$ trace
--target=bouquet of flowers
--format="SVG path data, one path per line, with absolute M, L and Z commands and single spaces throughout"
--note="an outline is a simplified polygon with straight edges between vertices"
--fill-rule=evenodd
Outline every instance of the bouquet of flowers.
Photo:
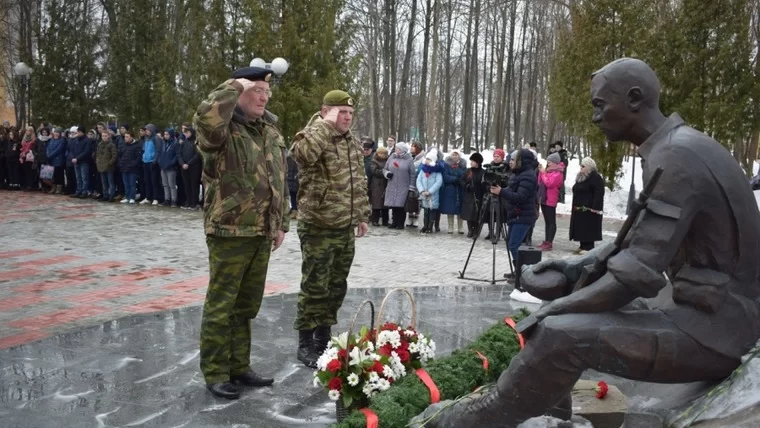
M 391 358 L 391 365 L 395 371 L 403 376 L 408 372 L 421 368 L 429 360 L 434 358 L 436 346 L 435 342 L 418 332 L 412 327 L 403 328 L 393 323 L 387 322 L 377 331 L 376 343 L 377 353 L 382 356 Z
M 358 335 L 350 335 L 347 331 L 332 339 L 331 346 L 327 348 L 317 361 L 317 369 L 314 380 L 314 386 L 322 386 L 327 389 L 329 398 L 334 401 L 342 400 L 342 404 L 346 408 L 366 406 L 370 398 L 379 392 L 387 390 L 393 382 L 403 375 L 395 370 L 399 367 L 404 368 L 395 363 L 389 355 L 381 355 L 375 351 L 375 347 L 370 339 L 371 334 L 365 326 Z

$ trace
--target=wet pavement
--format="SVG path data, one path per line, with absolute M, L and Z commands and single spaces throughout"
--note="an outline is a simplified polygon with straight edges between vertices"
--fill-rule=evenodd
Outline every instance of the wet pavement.
M 238 402 L 219 401 L 205 391 L 198 367 L 198 332 L 201 306 L 207 285 L 207 254 L 200 212 L 145 206 L 125 206 L 37 193 L 0 191 L 0 398 L 0 427 L 178 426 L 326 426 L 335 413 L 324 392 L 311 386 L 312 372 L 295 361 L 296 336 L 292 326 L 299 283 L 301 255 L 294 221 L 282 247 L 272 255 L 262 311 L 254 324 L 252 355 L 254 368 L 277 379 L 274 387 L 248 391 Z M 366 297 L 379 304 L 389 287 L 411 288 L 417 301 L 419 327 L 429 332 L 438 344 L 439 356 L 470 342 L 477 334 L 515 310 L 507 285 L 458 279 L 473 241 L 458 233 L 448 234 L 444 217 L 440 233 L 421 237 L 417 229 L 393 230 L 372 227 L 367 237 L 357 240 L 355 260 L 349 278 L 349 292 L 336 331 L 346 329 L 356 307 Z M 474 245 L 466 276 L 487 281 L 491 276 L 494 245 L 481 239 Z M 544 254 L 544 258 L 569 256 L 578 244 L 567 241 L 569 219 L 560 215 L 555 250 Z M 497 277 L 509 270 L 504 242 L 495 247 Z M 605 222 L 604 240 L 611 241 L 621 223 L 612 219 Z M 411 312 L 408 303 L 394 304 L 388 319 Z M 543 223 L 539 220 L 533 239 L 543 239 Z
M 216 398 L 206 391 L 198 366 L 198 340 L 201 312 L 199 307 L 184 308 L 152 315 L 137 315 L 0 351 L 0 394 L 0 425 L 10 427 L 78 427 L 119 426 L 172 427 L 185 426 L 290 427 L 299 426 L 322 427 L 334 422 L 334 407 L 323 390 L 312 386 L 313 372 L 295 360 L 296 334 L 292 329 L 297 299 L 293 293 L 266 297 L 253 329 L 252 366 L 256 370 L 277 380 L 272 387 L 246 390 L 240 400 L 232 401 Z M 482 331 L 517 310 L 509 301 L 509 287 L 420 287 L 412 290 L 419 303 L 417 327 L 435 340 L 440 356 L 469 343 Z M 382 288 L 351 289 L 341 312 L 341 324 L 333 331 L 346 331 L 354 311 L 365 298 L 379 304 L 387 290 Z M 409 320 L 410 304 L 401 297 L 390 299 L 383 316 L 385 320 Z M 358 324 L 369 324 L 369 312 L 362 312 Z

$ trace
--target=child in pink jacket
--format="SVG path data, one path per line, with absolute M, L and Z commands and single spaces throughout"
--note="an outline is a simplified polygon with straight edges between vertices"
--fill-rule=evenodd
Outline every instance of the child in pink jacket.
M 551 251 L 553 248 L 553 240 L 556 234 L 557 229 L 556 220 L 556 207 L 558 203 L 561 186 L 564 186 L 564 179 L 563 172 L 566 166 L 561 162 L 560 155 L 556 153 L 553 153 L 547 157 L 547 164 L 546 168 L 540 167 L 539 174 L 539 186 L 538 197 L 545 224 L 545 241 L 538 247 L 543 251 Z

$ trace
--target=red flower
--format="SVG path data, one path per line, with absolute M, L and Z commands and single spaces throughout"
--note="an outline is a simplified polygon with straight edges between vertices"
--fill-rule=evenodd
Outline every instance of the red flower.
M 406 350 L 402 349 L 398 349 L 400 350 L 397 350 L 397 353 L 401 362 L 401 363 L 405 363 L 409 362 L 410 358 L 410 353 Z
M 347 355 L 347 351 L 344 349 L 340 349 L 338 352 L 338 358 L 340 361 L 344 361 L 346 359 Z
M 603 399 L 607 394 L 609 389 L 607 384 L 603 381 L 599 381 L 595 389 L 597 399 Z
M 372 366 L 369 370 L 375 372 L 382 375 L 384 368 L 383 364 L 379 361 L 375 361 Z
M 382 327 L 381 330 L 385 330 L 394 331 L 398 330 L 398 325 L 390 322 L 386 322 Z
M 332 359 L 327 365 L 327 370 L 333 373 L 335 373 L 339 371 L 342 367 L 342 365 L 341 361 L 337 359 Z
M 379 355 L 386 356 L 390 357 L 393 350 L 392 344 L 388 343 L 378 349 L 377 352 Z
M 393 163 L 396 168 L 399 168 L 399 165 L 397 161 L 394 161 Z
M 396 349 L 400 351 L 401 350 L 408 351 L 409 345 L 409 344 L 406 340 L 402 340 L 401 343 L 401 345 Z
M 342 379 L 339 377 L 333 377 L 328 384 L 328 388 L 331 390 L 340 390 L 342 386 Z

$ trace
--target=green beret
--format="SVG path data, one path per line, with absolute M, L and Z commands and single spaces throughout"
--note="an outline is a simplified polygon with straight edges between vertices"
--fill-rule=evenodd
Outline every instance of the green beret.
M 324 96 L 323 100 L 323 104 L 327 106 L 354 106 L 354 100 L 349 94 L 344 91 L 338 90 L 334 90 L 329 92 Z

